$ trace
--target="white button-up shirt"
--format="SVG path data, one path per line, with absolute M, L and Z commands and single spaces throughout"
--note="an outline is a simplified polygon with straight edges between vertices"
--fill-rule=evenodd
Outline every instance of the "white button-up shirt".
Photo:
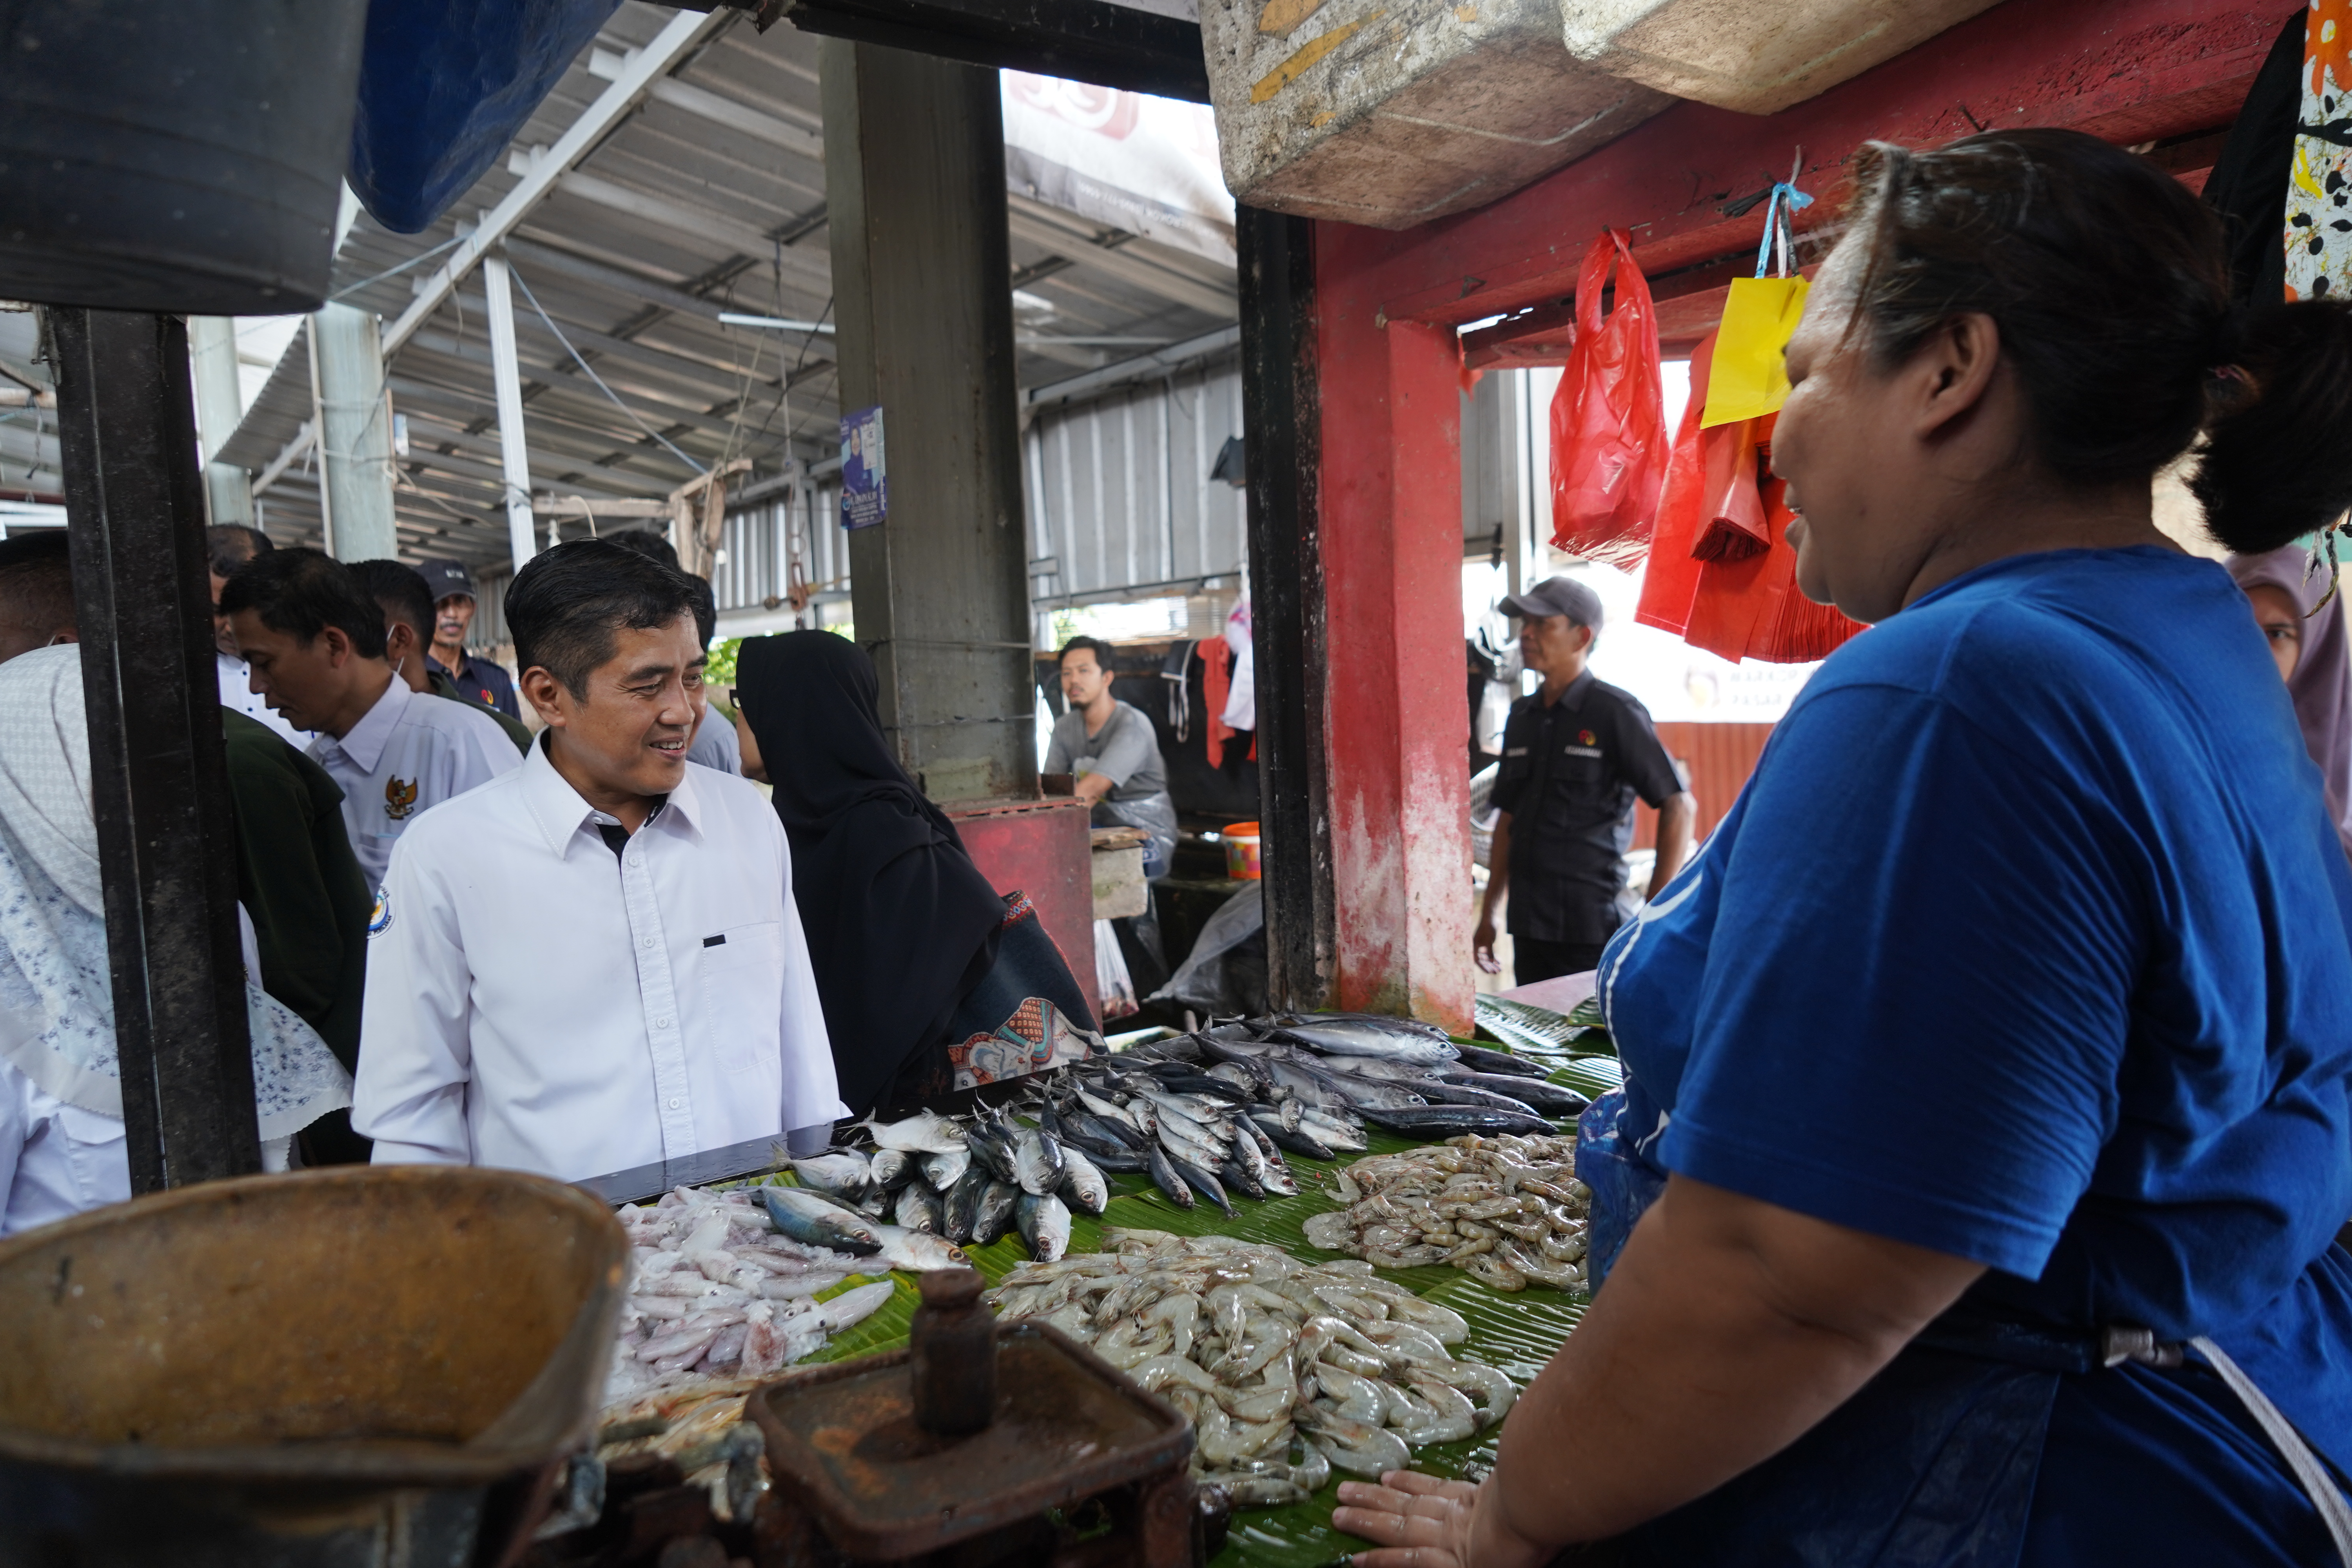
M 372 888 L 382 884 L 395 841 L 429 809 L 520 766 L 514 744 L 493 719 L 463 704 L 414 691 L 395 674 L 369 712 L 341 740 L 320 734 L 308 749 L 344 793 L 341 807 L 352 847 Z
M 775 814 L 751 784 L 689 764 L 680 786 L 616 856 L 598 829 L 614 820 L 590 806 L 551 764 L 542 740 L 517 770 L 416 821 L 396 847 L 372 934 L 353 1125 L 375 1142 L 376 1162 L 474 1163 L 578 1180 L 827 1122 L 845 1114 L 791 885 L 790 847 Z
M 313 738 L 312 732 L 294 729 L 250 689 L 250 666 L 245 661 L 216 649 L 216 665 L 221 705 L 260 721 L 298 748 L 307 747 Z

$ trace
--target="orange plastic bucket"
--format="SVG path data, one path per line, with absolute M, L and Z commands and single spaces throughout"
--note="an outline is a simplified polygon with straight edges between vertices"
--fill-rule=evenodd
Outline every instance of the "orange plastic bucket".
M 1253 821 L 1231 824 L 1223 832 L 1227 875 L 1231 879 L 1260 879 L 1260 823 Z

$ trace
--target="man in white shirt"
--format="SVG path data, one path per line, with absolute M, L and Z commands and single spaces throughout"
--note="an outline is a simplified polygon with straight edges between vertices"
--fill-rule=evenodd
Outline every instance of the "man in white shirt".
M 348 566 L 313 550 L 288 548 L 256 556 L 227 579 L 220 601 L 259 692 L 289 724 L 320 732 L 309 751 L 343 791 L 342 809 L 351 843 L 371 886 L 381 886 L 394 842 L 430 809 L 520 765 L 515 748 L 492 719 L 458 704 L 415 693 L 386 662 L 383 614 Z
M 534 558 L 514 580 L 505 602 L 524 695 L 548 726 L 519 770 L 433 813 L 395 848 L 373 934 L 353 1123 L 373 1140 L 377 1162 L 475 1163 L 581 1179 L 758 1139 L 785 1137 L 803 1152 L 821 1145 L 843 1107 L 791 885 L 790 850 L 780 822 L 751 784 L 686 762 L 699 711 L 703 659 L 683 575 L 603 540 L 565 542 Z
M 259 530 L 242 525 L 211 525 L 205 530 L 216 647 L 216 669 L 221 706 L 256 720 L 298 748 L 307 747 L 314 737 L 295 728 L 270 709 L 252 689 L 249 668 L 236 649 L 234 633 L 218 605 L 226 579 L 248 560 L 274 550 L 274 543 Z

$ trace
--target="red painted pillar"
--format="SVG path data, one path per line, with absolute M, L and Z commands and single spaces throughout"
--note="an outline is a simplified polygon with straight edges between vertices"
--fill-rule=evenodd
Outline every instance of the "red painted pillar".
M 1329 668 L 1326 722 L 1336 942 L 1335 1004 L 1341 1008 L 1412 1015 L 1467 1032 L 1474 984 L 1468 936 L 1472 923 L 1460 577 L 1459 351 L 1453 329 L 1381 318 L 1363 275 L 1349 266 L 1347 231 L 1320 226 L 1338 244 L 1318 247 L 1318 370 L 1321 424 L 1320 521 Z

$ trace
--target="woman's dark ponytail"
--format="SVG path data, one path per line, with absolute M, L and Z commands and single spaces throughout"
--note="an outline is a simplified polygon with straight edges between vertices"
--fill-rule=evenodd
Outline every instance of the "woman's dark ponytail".
M 2240 553 L 2261 553 L 2336 523 L 2352 508 L 2352 301 L 2320 299 L 2232 311 L 2222 328 L 2205 445 L 2189 487 L 2204 508 L 2207 528 L 2219 542 Z
M 1853 231 L 1866 249 L 1855 319 L 1883 366 L 1902 363 L 1955 314 L 1991 315 L 2028 402 L 2035 456 L 2062 482 L 2087 487 L 2146 481 L 2206 435 L 2200 469 L 2191 481 L 2215 538 L 2237 552 L 2259 552 L 2336 522 L 2352 504 L 2352 303 L 2323 300 L 2234 310 L 2218 220 L 2209 207 L 2149 161 L 2079 132 L 2035 129 L 1986 133 L 1919 153 L 1870 143 L 1856 161 Z

